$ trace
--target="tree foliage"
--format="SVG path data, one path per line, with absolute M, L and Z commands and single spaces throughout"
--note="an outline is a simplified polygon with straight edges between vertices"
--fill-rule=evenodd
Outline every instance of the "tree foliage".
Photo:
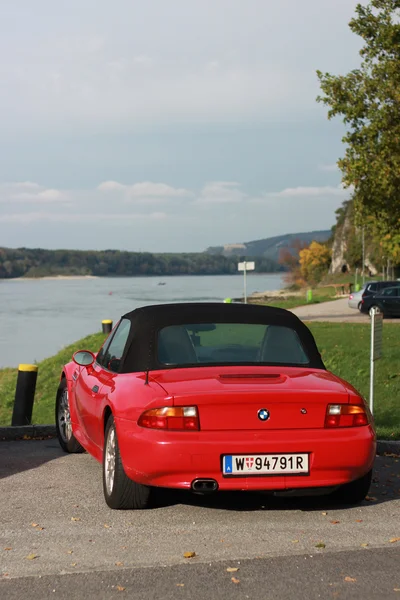
M 313 241 L 308 248 L 301 249 L 299 255 L 300 271 L 303 278 L 307 283 L 314 285 L 320 282 L 323 277 L 327 272 L 329 268 L 331 260 L 331 251 L 326 245 Z
M 391 255 L 394 260 L 400 261 L 400 75 L 400 0 L 370 0 L 368 5 L 357 4 L 356 15 L 349 23 L 350 29 L 364 41 L 360 51 L 361 66 L 347 74 L 337 76 L 318 71 L 322 94 L 316 99 L 329 107 L 328 117 L 342 116 L 347 132 L 343 139 L 346 146 L 345 156 L 337 162 L 342 172 L 344 186 L 353 188 L 354 205 L 358 222 L 368 227 L 380 241 L 384 252 Z
M 156 276 L 179 275 L 201 275 L 236 274 L 238 258 L 205 253 L 160 254 L 129 252 L 113 250 L 98 251 L 54 250 L 19 248 L 19 249 L 0 248 L 0 278 L 35 277 L 62 275 L 127 276 L 152 275 Z M 264 257 L 255 258 L 257 272 L 273 272 L 285 269 L 274 261 Z

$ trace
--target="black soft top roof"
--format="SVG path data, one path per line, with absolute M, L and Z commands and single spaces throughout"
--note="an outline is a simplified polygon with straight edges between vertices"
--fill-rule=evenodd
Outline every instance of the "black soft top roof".
M 314 339 L 310 331 L 298 317 L 286 310 L 273 307 L 244 304 L 231 304 L 230 303 L 183 303 L 150 305 L 133 310 L 121 318 L 131 320 L 131 329 L 122 361 L 120 372 L 133 372 L 166 368 L 157 361 L 157 341 L 158 333 L 162 328 L 172 325 L 181 325 L 197 323 L 238 323 L 285 326 L 296 331 L 306 353 L 310 359 L 308 367 L 325 369 Z

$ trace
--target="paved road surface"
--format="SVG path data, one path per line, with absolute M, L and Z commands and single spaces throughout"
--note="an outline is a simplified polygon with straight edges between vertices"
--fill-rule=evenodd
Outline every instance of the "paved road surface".
M 400 598 L 400 560 L 400 459 L 393 456 L 378 457 L 371 499 L 358 507 L 330 507 L 326 500 L 284 500 L 256 494 L 222 494 L 205 498 L 184 493 L 168 494 L 158 507 L 145 511 L 111 511 L 105 505 L 102 495 L 100 465 L 88 455 L 66 455 L 61 452 L 56 440 L 0 442 L 0 598 L 97 598 L 133 597 L 138 598 L 294 598 L 300 595 L 304 598 Z M 196 557 L 188 560 L 182 555 L 187 551 L 196 553 Z M 240 569 L 228 574 L 229 567 Z
M 312 304 L 298 307 L 290 310 L 300 318 L 305 321 L 343 322 L 356 323 L 369 323 L 370 319 L 368 315 L 364 315 L 357 310 L 348 307 L 348 297 L 342 299 L 316 304 Z M 395 322 L 400 323 L 400 319 L 385 319 L 385 322 Z

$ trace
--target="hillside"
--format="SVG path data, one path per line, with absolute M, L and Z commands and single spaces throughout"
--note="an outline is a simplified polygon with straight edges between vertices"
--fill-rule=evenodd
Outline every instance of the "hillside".
M 313 241 L 324 242 L 330 238 L 331 234 L 331 230 L 323 230 L 321 231 L 316 231 L 287 234 L 259 240 L 242 243 L 232 244 L 227 244 L 223 246 L 213 247 L 209 247 L 205 252 L 216 255 L 222 255 L 227 257 L 232 256 L 263 257 L 273 261 L 278 261 L 280 253 L 284 248 L 293 251 L 292 244 L 298 242 L 308 245 Z

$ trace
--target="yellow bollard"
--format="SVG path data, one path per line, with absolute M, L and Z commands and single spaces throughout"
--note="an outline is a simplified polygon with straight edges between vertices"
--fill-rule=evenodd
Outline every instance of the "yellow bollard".
M 108 334 L 112 331 L 113 323 L 113 321 L 108 319 L 102 321 L 102 332 Z

